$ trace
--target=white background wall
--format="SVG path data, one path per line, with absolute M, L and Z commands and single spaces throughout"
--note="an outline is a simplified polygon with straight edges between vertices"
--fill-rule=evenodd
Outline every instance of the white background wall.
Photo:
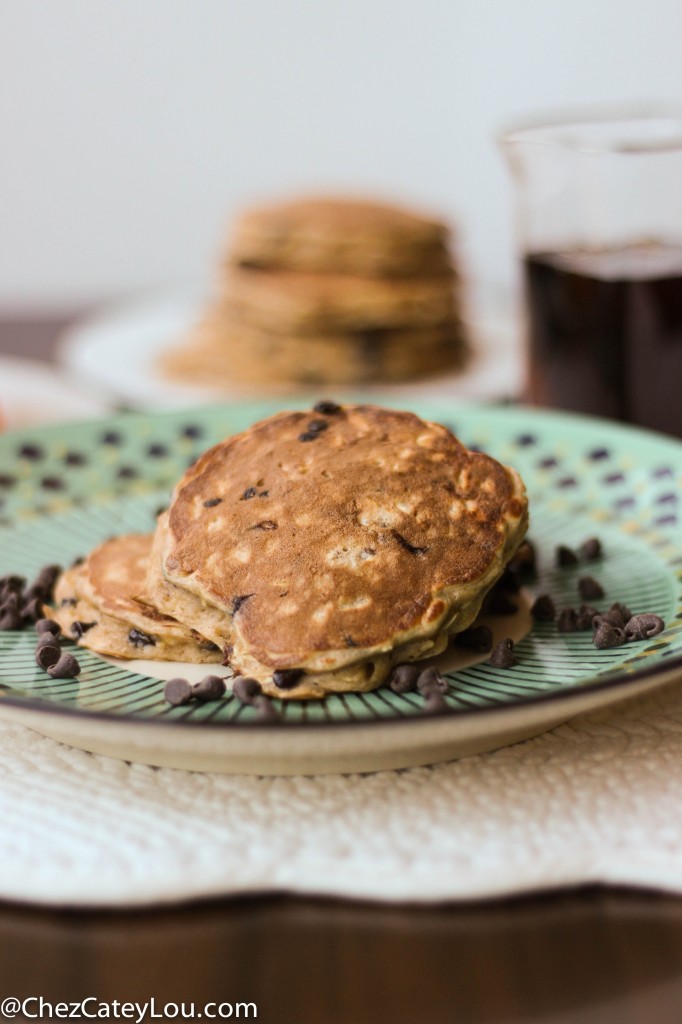
M 0 306 L 9 309 L 66 307 L 149 287 L 175 285 L 209 276 L 231 215 L 246 201 L 311 188 L 367 190 L 418 202 L 457 221 L 466 265 L 478 281 L 508 283 L 514 279 L 511 197 L 505 169 L 491 139 L 501 123 L 520 114 L 576 104 L 647 98 L 682 99 L 682 3 L 678 0 L 0 0 Z

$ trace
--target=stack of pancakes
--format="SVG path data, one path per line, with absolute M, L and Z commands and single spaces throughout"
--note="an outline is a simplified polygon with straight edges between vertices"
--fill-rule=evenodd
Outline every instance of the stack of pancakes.
M 59 580 L 53 614 L 67 634 L 89 648 L 120 657 L 151 657 L 190 661 L 220 661 L 235 673 L 256 677 L 267 694 L 288 698 L 312 698 L 336 691 L 367 691 L 381 684 L 394 664 L 440 654 L 452 634 L 467 628 L 523 539 L 527 526 L 527 501 L 519 475 L 484 454 L 469 451 L 445 428 L 408 413 L 369 406 L 343 406 L 323 401 L 311 412 L 282 412 L 211 448 L 186 472 L 174 490 L 169 510 L 160 515 L 154 537 L 127 537 L 107 542 Z
M 284 385 L 358 384 L 407 380 L 463 367 L 467 350 L 460 317 L 456 275 L 448 249 L 448 232 L 445 224 L 396 207 L 360 200 L 308 199 L 247 211 L 236 223 L 227 260 L 222 271 L 218 296 L 188 342 L 163 356 L 162 370 L 173 377 L 211 384 Z

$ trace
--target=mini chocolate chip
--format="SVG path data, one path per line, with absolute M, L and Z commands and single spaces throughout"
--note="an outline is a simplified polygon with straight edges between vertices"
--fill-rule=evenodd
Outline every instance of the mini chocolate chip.
M 314 404 L 313 411 L 325 415 L 333 415 L 341 412 L 342 408 L 339 404 L 329 400 L 322 400 Z
M 493 633 L 489 626 L 482 625 L 470 627 L 463 631 L 452 636 L 451 641 L 454 646 L 474 650 L 483 653 L 491 651 L 493 644 Z
M 392 671 L 388 683 L 389 687 L 394 693 L 401 694 L 412 691 L 416 688 L 417 681 L 420 675 L 420 670 L 417 666 L 409 664 L 402 664 L 396 666 Z
M 25 444 L 20 447 L 18 454 L 20 458 L 24 458 L 33 461 L 37 461 L 44 458 L 44 452 L 42 448 L 35 444 Z
M 510 668 L 517 664 L 517 660 L 514 653 L 514 641 L 510 638 L 504 638 L 498 642 L 494 649 L 490 659 L 490 664 L 496 667 L 503 668 Z
M 569 567 L 578 564 L 578 557 L 572 549 L 564 545 L 560 545 L 556 548 L 555 557 L 557 566 L 561 568 Z
M 25 622 L 30 623 L 35 623 L 41 617 L 44 602 L 42 598 L 38 597 L 34 597 L 22 604 L 21 611 L 21 615 Z
M 257 713 L 257 719 L 262 722 L 271 721 L 279 721 L 280 715 L 270 699 L 264 695 L 259 695 L 254 699 L 253 704 Z
M 594 619 L 601 614 L 601 613 L 590 605 L 582 604 L 579 609 L 576 615 L 576 626 L 579 631 L 584 631 L 592 629 Z
M 357 647 L 357 642 L 353 638 L 353 637 L 348 634 L 344 634 L 343 638 L 345 646 L 350 648 Z
M 38 636 L 36 643 L 37 647 L 49 645 L 60 647 L 60 638 L 51 632 L 45 632 Z
M 303 669 L 284 669 L 273 672 L 273 684 L 280 689 L 288 690 L 296 686 L 304 674 Z
M 624 630 L 612 625 L 599 616 L 597 620 L 597 627 L 594 634 L 593 639 L 594 646 L 600 649 L 605 649 L 614 648 L 620 646 L 626 642 L 626 636 Z
M 247 704 L 253 704 L 255 699 L 262 694 L 262 687 L 259 681 L 254 678 L 246 676 L 238 676 L 233 680 L 232 687 L 232 691 L 235 697 L 241 702 Z
M 563 633 L 574 632 L 578 630 L 577 618 L 577 614 L 574 608 L 570 607 L 565 607 L 560 610 L 556 621 L 558 631 Z
M 226 691 L 226 685 L 224 679 L 215 675 L 207 675 L 191 686 L 191 693 L 192 697 L 202 702 L 206 702 L 218 700 L 223 697 Z
M 582 598 L 586 600 L 598 599 L 604 596 L 605 592 L 600 583 L 591 576 L 581 577 L 578 581 L 578 590 Z
M 70 653 L 66 652 L 61 654 L 59 660 L 54 664 L 47 668 L 48 674 L 53 678 L 74 678 L 80 673 L 81 669 L 77 659 Z
M 70 632 L 73 638 L 77 640 L 81 638 L 84 634 L 97 625 L 96 621 L 85 622 L 85 621 L 76 620 L 71 623 Z
M 484 600 L 483 611 L 487 614 L 504 616 L 513 614 L 517 612 L 518 608 L 517 604 L 510 597 L 506 592 L 495 587 L 489 591 Z
M 136 628 L 131 628 L 128 635 L 128 641 L 134 646 L 138 648 L 143 648 L 147 646 L 156 646 L 156 639 L 143 631 Z
M 56 643 L 49 643 L 47 644 L 39 644 L 35 650 L 35 660 L 37 665 L 44 670 L 46 670 L 53 665 L 57 664 L 61 657 L 62 653 L 60 646 Z
M 9 610 L 0 614 L 0 631 L 21 630 L 24 625 L 23 619 L 18 611 Z
M 209 508 L 214 507 L 222 503 L 223 499 L 219 497 L 209 499 L 203 502 L 204 507 Z
M 319 437 L 319 432 L 314 432 L 307 431 L 299 434 L 298 439 L 301 442 L 309 442 L 314 440 Z
M 50 634 L 54 637 L 59 637 L 62 631 L 59 623 L 52 619 L 48 618 L 41 618 L 35 622 L 35 630 L 38 635 Z
M 60 607 L 75 607 L 78 603 L 76 597 L 64 597 L 60 603 Z
M 307 432 L 318 433 L 328 430 L 329 424 L 326 420 L 318 419 L 313 419 L 308 423 L 307 428 Z
M 448 692 L 448 682 L 437 669 L 432 666 L 420 672 L 416 684 L 417 690 L 424 696 L 428 696 L 432 693 L 437 693 L 442 694 Z
M 631 617 L 625 626 L 625 633 L 626 637 L 629 641 L 642 640 L 650 638 L 658 634 L 664 630 L 665 626 L 664 620 L 658 616 L 652 613 L 640 613 Z
M 582 558 L 588 561 L 598 560 L 602 555 L 602 548 L 600 540 L 596 536 L 588 539 L 580 546 L 579 551 Z
M 433 713 L 447 711 L 449 707 L 442 694 L 436 690 L 430 690 L 425 696 L 423 711 L 427 713 Z
M 404 549 L 417 556 L 422 556 L 429 550 L 427 546 L 422 546 L 422 547 L 414 545 L 405 538 L 401 533 L 394 529 L 390 531 L 392 535 Z
M 180 706 L 188 703 L 192 697 L 192 687 L 188 680 L 180 677 L 175 677 L 170 679 L 165 683 L 163 692 L 166 702 L 174 706 Z
M 632 618 L 633 614 L 629 608 L 620 602 L 614 602 L 609 609 L 609 615 L 618 614 L 622 620 L 622 621 L 616 624 L 623 626 Z
M 508 564 L 508 566 L 519 572 L 524 579 L 535 577 L 537 569 L 537 557 L 535 548 L 533 544 L 530 540 L 525 540 L 521 544 Z
M 249 528 L 251 530 L 257 530 L 268 531 L 277 529 L 277 525 L 274 521 L 270 520 L 265 520 L 260 522 Z
M 236 614 L 247 600 L 255 594 L 251 593 L 248 594 L 240 595 L 232 599 L 232 612 L 233 616 Z
M 246 489 L 241 496 L 240 500 L 249 500 L 253 498 L 257 495 L 257 489 L 253 486 Z
M 556 614 L 556 609 L 555 604 L 552 598 L 549 594 L 542 594 L 536 598 L 530 610 L 532 617 L 539 621 L 554 621 Z
M 521 573 L 516 569 L 508 566 L 498 580 L 495 586 L 509 593 L 514 594 L 520 591 L 522 584 L 522 580 Z

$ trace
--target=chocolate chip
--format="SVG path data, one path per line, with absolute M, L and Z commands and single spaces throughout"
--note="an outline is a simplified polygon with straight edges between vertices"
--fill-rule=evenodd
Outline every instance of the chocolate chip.
M 74 678 L 80 673 L 81 669 L 77 660 L 71 653 L 62 653 L 58 661 L 47 668 L 48 674 L 53 678 Z
M 35 623 L 41 617 L 44 601 L 39 597 L 33 597 L 24 603 L 21 608 L 21 616 L 26 623 Z
M 218 700 L 222 698 L 226 691 L 226 685 L 224 679 L 215 675 L 207 675 L 191 686 L 191 693 L 192 697 L 202 702 L 208 702 Z
M 522 585 L 522 580 L 521 573 L 516 569 L 508 566 L 500 577 L 495 585 L 498 588 L 512 594 L 518 593 L 521 589 Z
M 652 613 L 641 613 L 631 617 L 625 626 L 625 635 L 627 640 L 631 641 L 648 639 L 658 634 L 664 630 L 665 626 L 663 619 Z
M 11 574 L 0 577 L 0 590 L 4 593 L 20 593 L 26 584 L 26 579 L 21 576 Z
M 315 412 L 324 415 L 333 415 L 342 411 L 342 407 L 338 404 L 329 400 L 321 400 L 314 405 L 313 410 Z
M 36 633 L 40 636 L 45 634 L 49 634 L 55 637 L 61 636 L 61 626 L 55 620 L 48 618 L 43 618 L 36 621 L 35 626 Z
M 578 589 L 580 596 L 586 600 L 598 599 L 604 596 L 605 592 L 600 583 L 591 576 L 581 577 L 578 581 Z
M 236 614 L 247 600 L 255 594 L 251 593 L 248 594 L 240 595 L 232 599 L 232 612 L 233 616 Z
M 62 571 L 62 566 L 55 564 L 49 564 L 42 568 L 35 579 L 30 586 L 29 590 L 32 594 L 43 595 L 46 599 L 50 598 L 56 581 Z
M 582 604 L 579 609 L 576 615 L 576 626 L 579 631 L 585 631 L 593 628 L 593 622 L 595 618 L 601 614 L 601 613 L 590 605 Z
M 19 630 L 23 628 L 24 623 L 19 611 L 9 610 L 0 614 L 0 631 L 4 631 Z
M 166 702 L 174 706 L 180 706 L 186 704 L 191 700 L 192 694 L 192 687 L 188 680 L 180 677 L 175 677 L 168 680 L 164 686 L 164 697 Z
M 0 614 L 15 613 L 20 613 L 20 603 L 23 599 L 23 595 L 13 592 L 9 592 L 5 597 L 0 608 Z
M 37 665 L 45 671 L 50 667 L 57 664 L 61 657 L 62 653 L 61 648 L 57 642 L 40 644 L 36 647 L 35 654 L 35 660 Z
M 542 594 L 536 598 L 530 610 L 532 617 L 539 621 L 554 621 L 556 614 L 556 609 L 555 604 L 552 598 L 549 594 Z
M 517 664 L 517 660 L 514 654 L 514 641 L 510 638 L 504 638 L 498 642 L 494 649 L 490 659 L 490 664 L 496 667 L 503 668 L 510 668 Z
M 312 431 L 307 431 L 299 434 L 298 439 L 301 442 L 309 442 L 314 440 L 319 437 L 319 432 Z
M 329 424 L 326 420 L 318 419 L 313 419 L 308 423 L 307 427 L 307 431 L 311 433 L 319 433 L 324 431 L 328 429 Z
M 626 636 L 624 630 L 612 625 L 602 618 L 598 617 L 597 621 L 597 627 L 594 633 L 593 640 L 594 645 L 599 649 L 605 649 L 614 648 L 620 646 L 626 642 Z
M 486 614 L 506 616 L 516 613 L 518 609 L 517 605 L 504 590 L 499 590 L 495 585 L 489 592 L 484 600 L 483 610 Z
M 600 540 L 593 536 L 582 543 L 579 549 L 581 557 L 588 561 L 598 560 L 602 555 L 602 548 Z
M 389 687 L 394 693 L 401 694 L 412 691 L 416 688 L 417 680 L 420 675 L 420 670 L 417 666 L 409 664 L 397 665 L 392 671 L 388 683 Z
M 280 716 L 278 712 L 268 697 L 263 694 L 255 698 L 253 704 L 256 710 L 258 720 L 264 722 L 270 721 L 274 722 L 279 720 Z
M 36 643 L 38 648 L 46 645 L 50 645 L 60 647 L 60 638 L 51 632 L 45 632 L 38 636 Z
M 525 540 L 521 544 L 508 564 L 508 566 L 519 572 L 524 579 L 529 579 L 535 577 L 537 570 L 537 557 L 535 548 L 533 544 L 530 540 Z
M 77 640 L 82 638 L 84 634 L 97 625 L 96 621 L 85 622 L 85 621 L 76 620 L 71 624 L 70 631 L 73 638 Z
M 453 636 L 450 640 L 454 646 L 473 650 L 484 653 L 492 650 L 493 642 L 493 633 L 489 626 L 482 625 L 471 627 Z
M 559 545 L 556 549 L 555 553 L 556 565 L 561 568 L 569 567 L 578 564 L 578 557 L 572 549 L 564 545 Z
M 410 542 L 400 533 L 394 529 L 390 531 L 392 535 L 404 549 L 417 556 L 422 556 L 429 550 L 427 546 L 421 547 L 414 545 Z
M 560 610 L 556 622 L 558 631 L 563 633 L 574 632 L 578 630 L 577 618 L 577 614 L 574 608 L 570 607 L 565 607 Z
M 277 525 L 274 521 L 270 520 L 265 520 L 260 522 L 249 528 L 251 530 L 257 530 L 268 531 L 277 529 Z
M 273 683 L 280 689 L 288 690 L 296 686 L 304 674 L 303 669 L 284 669 L 273 672 Z
M 245 490 L 241 496 L 240 500 L 249 500 L 253 498 L 257 495 L 257 489 L 254 487 L 250 487 Z
M 255 699 L 262 694 L 262 687 L 259 681 L 254 678 L 246 676 L 238 676 L 233 680 L 232 687 L 232 691 L 235 697 L 241 702 L 247 704 L 253 704 Z
M 447 702 L 441 693 L 435 690 L 430 690 L 425 696 L 423 711 L 429 713 L 443 712 L 449 709 Z
M 430 667 L 420 672 L 416 684 L 417 690 L 424 696 L 428 696 L 433 693 L 442 694 L 448 692 L 448 682 L 436 668 Z
M 224 499 L 217 497 L 215 498 L 209 499 L 203 502 L 204 507 L 209 508 L 214 507 L 220 504 Z
M 614 602 L 611 606 L 608 611 L 609 620 L 620 626 L 623 626 L 632 618 L 633 614 L 629 608 L 620 602 Z M 621 621 L 615 622 L 613 617 L 617 615 Z
M 128 635 L 128 641 L 134 646 L 138 648 L 143 648 L 147 646 L 156 646 L 156 639 L 143 631 L 136 628 L 131 628 Z

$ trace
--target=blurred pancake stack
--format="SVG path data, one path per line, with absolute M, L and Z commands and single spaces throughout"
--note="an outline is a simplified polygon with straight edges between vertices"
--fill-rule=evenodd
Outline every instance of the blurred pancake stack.
M 282 386 L 355 385 L 407 381 L 461 369 L 466 362 L 467 346 L 460 313 L 459 283 L 448 244 L 448 227 L 443 223 L 398 207 L 362 200 L 310 198 L 248 210 L 236 221 L 215 298 L 190 338 L 163 356 L 162 371 L 171 378 L 208 385 Z

